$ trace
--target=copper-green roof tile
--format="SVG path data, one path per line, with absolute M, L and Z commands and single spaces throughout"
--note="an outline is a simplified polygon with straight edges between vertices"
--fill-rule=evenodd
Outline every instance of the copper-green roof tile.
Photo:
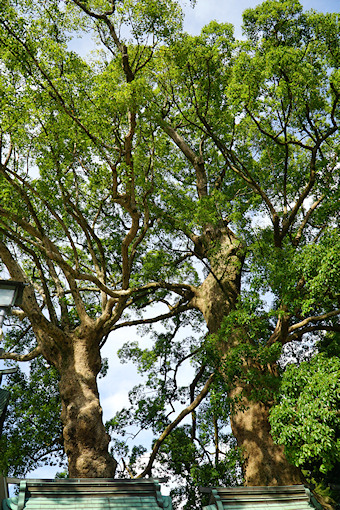
M 3 510 L 121 510 L 172 510 L 171 498 L 161 496 L 159 485 L 156 480 L 149 479 L 127 480 L 93 479 L 68 480 L 25 480 L 20 486 L 19 497 L 17 501 L 12 498 L 4 501 Z
M 308 489 L 301 485 L 299 486 L 271 487 L 228 487 L 226 488 L 200 489 L 204 492 L 210 492 L 211 495 L 209 505 L 203 508 L 203 510 L 290 510 L 313 510 L 321 508 Z

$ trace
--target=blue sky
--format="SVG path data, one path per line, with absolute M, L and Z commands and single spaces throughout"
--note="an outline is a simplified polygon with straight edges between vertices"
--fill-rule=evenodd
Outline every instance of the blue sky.
M 186 31 L 196 34 L 199 33 L 200 29 L 211 20 L 215 19 L 220 22 L 228 22 L 233 24 L 235 28 L 235 33 L 236 37 L 241 37 L 242 15 L 243 11 L 248 8 L 254 7 L 260 3 L 258 0 L 197 0 L 196 7 L 192 9 L 188 0 L 186 0 L 185 14 L 186 14 L 184 26 Z M 340 0 L 302 0 L 302 4 L 306 10 L 313 9 L 323 12 L 340 12 Z

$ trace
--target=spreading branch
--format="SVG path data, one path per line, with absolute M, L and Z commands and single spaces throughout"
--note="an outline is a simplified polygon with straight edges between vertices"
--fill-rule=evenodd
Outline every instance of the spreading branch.
M 195 409 L 207 395 L 214 378 L 215 374 L 213 372 L 209 377 L 206 383 L 203 388 L 199 394 L 192 403 L 183 410 L 181 412 L 173 422 L 169 424 L 155 443 L 147 465 L 143 471 L 136 478 L 142 478 L 146 476 L 151 474 L 153 463 L 161 446 L 164 441 L 172 431 L 188 414 L 192 413 Z
M 42 352 L 42 348 L 38 345 L 37 347 L 30 352 L 26 354 L 8 353 L 3 353 L 0 355 L 0 359 L 7 360 L 12 360 L 20 362 L 25 362 L 30 361 L 38 357 Z
M 311 322 L 318 322 L 329 319 L 329 318 L 334 317 L 340 314 L 340 309 L 339 309 L 317 316 L 311 316 L 298 323 L 295 324 L 288 329 L 288 333 L 291 333 L 297 330 L 302 328 Z

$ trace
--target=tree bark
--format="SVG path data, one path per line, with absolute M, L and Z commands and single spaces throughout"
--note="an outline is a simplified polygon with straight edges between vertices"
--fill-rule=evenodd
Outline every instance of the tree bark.
M 279 486 L 300 484 L 303 483 L 300 470 L 294 466 L 288 463 L 284 454 L 284 447 L 274 444 L 270 432 L 270 425 L 268 420 L 270 407 L 262 402 L 256 402 L 249 400 L 244 394 L 240 403 L 246 408 L 233 413 L 231 417 L 231 426 L 233 434 L 236 437 L 238 446 L 242 449 L 244 461 L 243 470 L 245 485 L 250 486 Z M 242 388 L 235 388 L 230 394 L 231 398 L 241 395 Z
M 241 243 L 227 226 L 222 224 L 218 227 L 210 226 L 206 227 L 204 234 L 195 240 L 195 252 L 200 258 L 208 260 L 210 271 L 207 277 L 202 284 L 197 290 L 191 304 L 195 308 L 199 309 L 203 315 L 210 333 L 215 333 L 220 329 L 223 318 L 226 315 L 234 308 L 238 297 L 240 293 L 240 284 L 241 272 L 244 259 L 244 249 Z
M 61 356 L 57 368 L 60 374 L 60 393 L 62 405 L 61 418 L 63 425 L 64 448 L 68 458 L 69 474 L 70 478 L 114 478 L 116 462 L 108 453 L 108 448 L 110 436 L 106 433 L 102 418 L 102 409 L 100 405 L 97 383 L 97 378 L 101 365 L 101 361 L 98 341 L 89 333 L 73 335 Z
M 270 407 L 268 403 L 256 402 L 248 398 L 246 393 L 240 386 L 230 390 L 230 398 L 241 397 L 239 404 L 235 405 L 231 417 L 231 423 L 232 431 L 244 456 L 243 473 L 246 486 L 267 486 L 292 485 L 302 483 L 301 472 L 287 461 L 282 447 L 274 444 L 270 432 L 270 425 L 268 419 Z M 244 250 L 241 243 L 226 226 L 217 229 L 210 226 L 203 235 L 196 241 L 196 252 L 209 260 L 211 270 L 208 276 L 199 288 L 192 302 L 193 306 L 201 311 L 206 321 L 209 333 L 215 333 L 220 329 L 223 319 L 233 309 L 240 294 L 241 274 L 244 257 Z M 217 346 L 222 361 L 230 350 L 240 342 L 240 337 L 239 333 L 229 338 L 221 340 Z

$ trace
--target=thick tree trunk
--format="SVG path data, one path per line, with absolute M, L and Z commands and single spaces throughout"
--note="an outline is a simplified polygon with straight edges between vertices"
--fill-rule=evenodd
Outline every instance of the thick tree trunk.
M 284 454 L 284 450 L 281 446 L 274 444 L 270 432 L 270 426 L 268 418 L 270 407 L 261 402 L 250 401 L 243 395 L 241 404 L 246 408 L 235 412 L 231 417 L 231 425 L 232 431 L 237 440 L 238 446 L 242 448 L 244 462 L 243 469 L 245 485 L 250 486 L 277 486 L 301 484 L 302 482 L 300 470 L 288 463 Z M 235 388 L 230 395 L 232 398 L 238 396 L 242 390 L 241 388 Z
M 244 258 L 244 250 L 242 245 L 227 226 L 222 225 L 218 228 L 214 227 L 207 227 L 205 233 L 196 240 L 195 250 L 199 257 L 205 258 L 209 261 L 210 273 L 198 289 L 195 296 L 192 300 L 192 306 L 200 310 L 205 318 L 210 333 L 214 333 L 219 330 L 224 316 L 228 314 L 235 306 L 238 297 L 240 292 L 240 282 L 242 266 Z
M 102 409 L 100 405 L 97 384 L 97 378 L 101 365 L 101 361 L 98 342 L 94 342 L 90 335 L 81 337 L 74 335 L 70 340 L 69 344 L 62 354 L 58 368 L 60 375 L 60 393 L 62 404 L 62 411 L 61 418 L 63 425 L 64 448 L 68 458 L 70 478 L 109 478 L 114 477 L 117 462 L 108 454 L 109 435 L 106 433 L 102 418 Z
M 301 472 L 287 461 L 282 447 L 274 444 L 270 434 L 269 413 L 269 406 L 261 402 L 256 402 L 248 399 L 246 393 L 240 388 L 233 388 L 230 394 L 232 398 L 241 396 L 241 402 L 235 407 L 231 420 L 232 431 L 243 454 L 245 461 L 243 467 L 243 472 L 246 486 L 259 486 L 292 485 L 301 483 Z M 193 301 L 193 306 L 201 311 L 205 319 L 210 333 L 215 333 L 220 329 L 223 318 L 234 308 L 240 292 L 240 280 L 244 254 L 241 244 L 233 234 L 226 227 L 218 229 L 209 228 L 206 234 L 200 238 L 198 247 L 202 250 L 201 254 L 209 260 L 211 272 L 199 288 Z M 223 339 L 217 347 L 221 356 L 221 361 L 233 346 L 240 341 L 239 335 L 235 334 L 232 338 Z

